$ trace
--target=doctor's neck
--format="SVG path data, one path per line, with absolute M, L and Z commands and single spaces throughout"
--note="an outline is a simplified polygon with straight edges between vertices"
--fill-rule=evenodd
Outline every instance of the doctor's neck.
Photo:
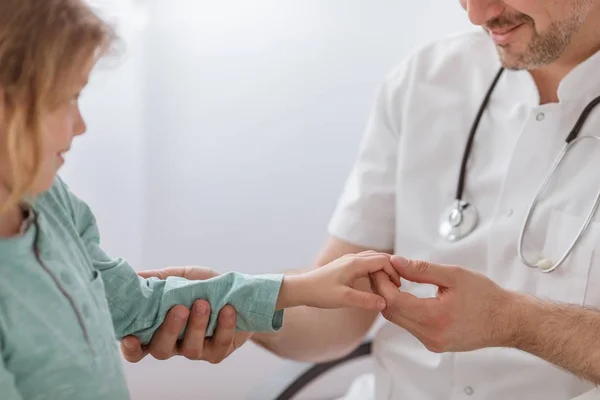
M 600 51 L 600 1 L 598 6 L 594 7 L 580 26 L 576 33 L 573 34 L 569 43 L 557 59 L 547 65 L 536 68 L 528 69 L 537 85 L 540 97 L 540 104 L 558 102 L 558 88 L 560 83 L 565 77 L 570 72 L 579 65 Z

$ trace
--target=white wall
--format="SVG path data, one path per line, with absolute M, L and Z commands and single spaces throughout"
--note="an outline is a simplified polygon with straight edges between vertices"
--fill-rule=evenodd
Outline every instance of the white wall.
M 204 264 L 223 271 L 236 270 L 252 274 L 311 265 L 326 236 L 326 226 L 354 158 L 370 107 L 384 75 L 417 45 L 469 26 L 457 1 L 435 0 L 404 1 L 386 0 L 236 0 L 146 0 L 138 3 L 149 7 L 147 31 L 142 35 L 136 28 L 128 31 L 132 58 L 92 87 L 86 104 L 92 133 L 76 145 L 77 154 L 68 159 L 71 166 L 63 175 L 95 207 L 107 247 L 113 253 L 131 258 L 140 269 L 177 264 Z M 151 359 L 126 367 L 134 399 L 243 399 L 246 392 L 281 365 L 282 361 L 249 343 L 222 364 L 215 365 L 178 359 L 162 363 Z M 316 397 L 340 391 L 347 383 L 340 377 L 312 392 Z M 140 12 L 129 7 L 125 11 L 130 17 Z M 131 19 L 122 17 L 126 27 Z
M 80 106 L 88 128 L 86 135 L 75 139 L 72 150 L 67 156 L 67 161 L 60 174 L 77 194 L 90 204 L 99 222 L 104 247 L 112 254 L 125 256 L 135 265 L 142 265 L 143 233 L 142 228 L 145 205 L 144 197 L 145 161 L 145 136 L 143 111 L 144 103 L 141 93 L 142 77 L 144 71 L 142 51 L 143 31 L 146 15 L 133 5 L 132 0 L 89 0 L 111 23 L 115 24 L 121 37 L 118 56 L 112 55 L 101 61 L 92 74 L 88 87 L 83 91 Z

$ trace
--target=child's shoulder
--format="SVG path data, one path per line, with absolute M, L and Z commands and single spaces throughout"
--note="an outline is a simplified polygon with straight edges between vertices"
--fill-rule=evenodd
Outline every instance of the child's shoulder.
M 73 222 L 77 219 L 77 215 L 70 190 L 66 183 L 58 176 L 51 188 L 42 194 L 35 200 L 34 205 L 38 211 L 52 214 L 57 217 L 66 218 L 71 222 Z
M 65 182 L 58 176 L 54 180 L 52 187 L 40 195 L 36 201 L 39 202 L 52 201 L 59 202 L 64 204 L 68 203 L 69 189 Z

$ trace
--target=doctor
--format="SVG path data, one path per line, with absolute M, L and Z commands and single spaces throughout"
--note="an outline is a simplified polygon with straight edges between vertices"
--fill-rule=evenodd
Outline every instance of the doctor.
M 316 264 L 320 266 L 344 254 L 373 249 L 400 254 L 414 260 L 406 264 L 402 291 L 393 290 L 383 275 L 362 283 L 363 291 L 375 290 L 388 298 L 387 321 L 374 338 L 375 389 L 362 399 L 481 399 L 492 400 L 519 399 L 567 400 L 590 390 L 600 381 L 600 314 L 592 309 L 600 307 L 600 217 L 594 207 L 600 188 L 600 141 L 589 137 L 600 134 L 600 48 L 600 0 L 460 0 L 472 23 L 484 29 L 445 38 L 419 49 L 386 78 L 365 134 L 360 153 L 329 226 L 330 238 Z M 344 355 L 360 342 L 376 320 L 377 313 L 358 310 L 322 310 L 300 308 L 289 310 L 283 330 L 274 335 L 253 335 L 253 340 L 276 354 L 298 360 L 318 362 Z M 220 354 L 225 357 L 248 336 L 235 336 L 224 324 Z M 154 348 L 174 350 L 176 334 L 164 334 L 153 341 Z M 135 362 L 143 356 L 137 342 L 132 338 L 124 342 L 134 350 L 123 350 L 127 358 Z M 168 271 L 203 279 L 204 269 Z M 567 141 L 571 144 L 551 178 L 547 179 Z M 195 345 L 196 358 L 207 359 L 199 345 L 187 343 L 188 354 Z M 167 321 L 163 331 L 179 332 L 180 325 Z

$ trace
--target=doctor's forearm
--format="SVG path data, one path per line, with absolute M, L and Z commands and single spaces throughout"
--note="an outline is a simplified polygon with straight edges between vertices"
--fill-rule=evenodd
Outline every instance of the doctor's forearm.
M 600 385 L 600 312 L 578 306 L 557 304 L 543 301 L 532 297 L 519 295 L 520 315 L 518 325 L 515 330 L 515 347 L 539 357 L 583 379 Z

